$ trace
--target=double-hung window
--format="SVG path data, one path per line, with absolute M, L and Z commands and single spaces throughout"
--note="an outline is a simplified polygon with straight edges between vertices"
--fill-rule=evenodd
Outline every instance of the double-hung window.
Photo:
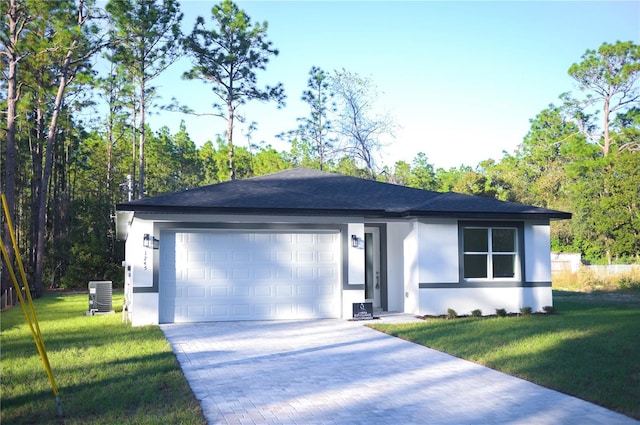
M 519 279 L 518 236 L 518 228 L 506 226 L 483 226 L 467 225 L 462 227 L 462 275 L 464 280 L 514 280 Z

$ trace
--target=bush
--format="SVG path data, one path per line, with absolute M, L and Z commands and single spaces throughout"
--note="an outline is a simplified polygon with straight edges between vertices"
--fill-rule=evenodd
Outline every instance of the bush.
M 455 310 L 451 308 L 448 308 L 447 311 L 447 319 L 454 319 L 458 317 L 458 316 Z
M 555 307 L 551 306 L 545 306 L 544 305 L 543 310 L 546 314 L 555 314 L 556 312 L 556 311 Z
M 617 284 L 618 289 L 623 290 L 627 290 L 640 291 L 640 267 L 633 267 L 630 272 L 620 274 Z
M 497 316 L 500 317 L 506 317 L 507 315 L 507 311 L 504 309 L 496 309 L 495 311 Z
M 528 316 L 532 314 L 532 308 L 528 306 L 524 306 L 526 307 L 521 307 L 520 310 L 521 315 Z
M 481 317 L 482 315 L 482 313 L 480 309 L 476 309 L 472 311 L 471 312 L 471 316 L 474 317 Z

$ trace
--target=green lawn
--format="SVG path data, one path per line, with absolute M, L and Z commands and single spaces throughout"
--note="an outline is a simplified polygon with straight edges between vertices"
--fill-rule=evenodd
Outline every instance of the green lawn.
M 592 402 L 640 420 L 640 304 L 638 295 L 628 298 L 624 296 L 577 296 L 567 293 L 556 293 L 555 306 L 559 313 L 555 315 L 540 315 L 500 318 L 487 318 L 429 319 L 423 323 L 396 325 L 373 325 L 376 329 L 489 367 Z
M 56 383 L 60 392 L 65 415 L 64 422 L 57 417 L 57 406 L 42 363 L 20 306 L 1 313 L 1 375 L 0 380 L 1 402 L 0 423 L 5 424 L 174 424 L 206 424 L 203 413 L 184 377 L 178 363 L 161 331 L 157 326 L 134 328 L 122 322 L 122 314 L 87 316 L 88 294 L 48 294 L 35 301 L 36 310 Z M 114 293 L 113 305 L 116 309 L 122 305 L 122 294 Z
M 157 326 L 134 328 L 121 322 L 121 314 L 86 316 L 88 294 L 49 294 L 35 302 L 37 313 L 65 413 L 64 422 L 56 417 L 56 404 L 36 348 L 19 307 L 1 313 L 1 409 L 0 422 L 10 424 L 158 424 L 206 424 L 198 402 L 194 397 L 165 338 Z M 556 292 L 557 315 L 498 318 L 429 319 L 423 323 L 399 325 L 375 325 L 376 329 L 446 352 L 575 396 L 640 419 L 640 296 L 628 297 L 608 294 L 583 296 Z M 122 294 L 114 294 L 113 306 L 122 305 Z

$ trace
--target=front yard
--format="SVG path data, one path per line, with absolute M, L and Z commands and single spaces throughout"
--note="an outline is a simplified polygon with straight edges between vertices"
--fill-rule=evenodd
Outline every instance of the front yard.
M 554 291 L 554 304 L 559 314 L 498 318 L 427 319 L 424 323 L 396 325 L 374 325 L 375 329 L 454 355 L 600 405 L 640 420 L 640 292 L 624 293 L 617 292 L 584 294 Z
M 1 422 L 15 424 L 152 424 L 163 423 L 206 424 L 203 413 L 184 377 L 167 341 L 158 326 L 134 328 L 122 322 L 120 314 L 86 316 L 88 298 L 86 294 L 59 294 L 53 293 L 35 301 L 41 328 L 65 413 L 64 421 L 56 416 L 56 404 L 40 359 L 20 308 L 15 308 L 1 313 Z M 626 293 L 582 294 L 554 291 L 557 314 L 499 318 L 428 319 L 423 323 L 399 325 L 375 325 L 376 329 L 446 352 L 575 396 L 640 419 L 640 296 L 638 292 Z M 113 306 L 122 305 L 122 294 L 114 294 Z
M 0 422 L 4 424 L 181 424 L 206 424 L 199 404 L 183 376 L 179 365 L 159 327 L 134 328 L 122 322 L 121 314 L 85 316 L 88 305 L 88 294 L 54 294 L 48 294 L 34 302 L 55 380 L 60 393 L 65 416 L 64 420 L 58 419 L 55 400 L 21 308 L 17 307 L 1 313 L 1 407 Z M 122 305 L 122 294 L 115 293 L 113 300 L 114 308 Z

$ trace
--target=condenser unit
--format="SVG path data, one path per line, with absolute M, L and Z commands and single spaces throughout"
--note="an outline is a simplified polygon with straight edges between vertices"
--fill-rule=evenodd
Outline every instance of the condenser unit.
M 88 314 L 93 315 L 97 313 L 108 313 L 113 312 L 112 307 L 112 281 L 90 281 L 88 286 L 89 288 L 89 309 Z

